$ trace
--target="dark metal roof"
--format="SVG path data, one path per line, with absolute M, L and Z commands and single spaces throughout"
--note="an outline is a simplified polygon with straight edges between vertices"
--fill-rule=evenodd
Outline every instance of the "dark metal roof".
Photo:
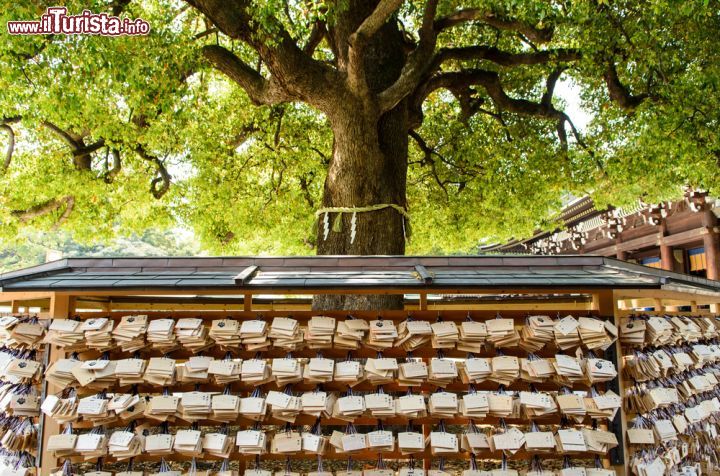
M 436 291 L 458 289 L 489 288 L 660 288 L 669 283 L 720 293 L 720 282 L 674 273 L 597 256 L 493 256 L 329 256 L 301 257 L 95 258 L 69 258 L 0 275 L 1 291 L 189 290 L 224 290 L 253 291 L 295 289 L 350 289 L 377 288 Z

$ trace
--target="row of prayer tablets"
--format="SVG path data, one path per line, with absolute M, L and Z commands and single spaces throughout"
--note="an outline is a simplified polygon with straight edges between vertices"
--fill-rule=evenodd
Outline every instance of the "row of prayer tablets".
M 200 383 L 209 381 L 223 385 L 237 381 L 258 385 L 274 382 L 280 386 L 298 382 L 315 383 L 339 382 L 354 386 L 365 381 L 378 385 L 394 383 L 403 386 L 416 386 L 425 383 L 445 387 L 454 382 L 477 383 L 489 381 L 506 386 L 517 380 L 536 383 L 550 381 L 566 386 L 582 382 L 590 385 L 611 380 L 618 375 L 613 363 L 604 359 L 579 357 L 558 354 L 553 358 L 520 358 L 512 356 L 500 356 L 489 358 L 454 359 L 441 357 L 430 358 L 428 363 L 420 359 L 407 358 L 401 361 L 395 358 L 382 357 L 359 360 L 336 360 L 320 356 L 311 358 L 292 358 L 215 359 L 209 356 L 194 356 L 185 362 L 166 357 L 153 357 L 149 359 L 133 358 L 117 360 L 101 359 L 83 361 L 71 358 L 57 360 L 44 372 L 47 380 L 62 387 L 75 386 L 101 390 L 118 385 L 128 385 L 146 383 L 159 386 L 171 386 L 177 383 Z M 9 365 L 7 375 L 14 375 L 16 368 L 25 364 L 23 371 L 36 362 Z
M 501 452 L 511 455 L 523 450 L 532 454 L 557 453 L 569 455 L 584 453 L 603 455 L 619 444 L 614 433 L 585 427 L 577 428 L 563 428 L 556 431 L 540 431 L 536 426 L 525 432 L 518 427 L 496 428 L 490 432 L 481 432 L 469 427 L 461 433 L 452 433 L 439 426 L 427 436 L 410 428 L 397 433 L 381 428 L 362 433 L 350 424 L 344 431 L 334 430 L 328 435 L 319 430 L 301 431 L 291 428 L 269 432 L 259 429 L 239 430 L 233 437 L 227 434 L 214 432 L 203 435 L 201 431 L 183 428 L 174 433 L 157 433 L 146 436 L 130 428 L 115 430 L 108 436 L 103 429 L 95 429 L 88 433 L 52 435 L 47 448 L 60 456 L 68 457 L 78 455 L 88 458 L 109 455 L 125 459 L 144 453 L 150 455 L 169 455 L 175 453 L 190 456 L 202 456 L 206 450 L 210 453 L 230 458 L 235 446 L 238 454 L 259 455 L 268 453 L 288 455 L 314 455 L 339 454 L 350 455 L 361 452 L 381 453 L 398 451 L 405 456 L 423 453 L 428 447 L 432 455 L 439 456 L 456 454 L 462 452 L 474 453 Z
M 91 349 L 105 351 L 117 348 L 130 353 L 150 347 L 166 353 L 181 347 L 197 353 L 213 346 L 258 351 L 274 348 L 288 350 L 334 348 L 352 350 L 365 347 L 380 351 L 391 348 L 399 348 L 409 351 L 430 346 L 437 349 L 455 349 L 465 352 L 478 353 L 487 345 L 497 348 L 521 347 L 529 352 L 535 352 L 549 345 L 563 350 L 581 346 L 590 350 L 607 348 L 617 337 L 617 330 L 611 322 L 588 317 L 577 318 L 570 316 L 555 320 L 548 316 L 529 316 L 523 326 L 516 326 L 514 319 L 497 318 L 482 322 L 469 320 L 458 323 L 450 321 L 431 322 L 409 318 L 399 323 L 386 319 L 370 320 L 351 318 L 341 320 L 326 316 L 312 316 L 305 325 L 290 317 L 275 317 L 268 321 L 260 319 L 248 320 L 225 319 L 213 320 L 209 324 L 198 318 L 166 318 L 149 320 L 147 315 L 123 316 L 116 327 L 112 319 L 102 317 L 79 321 L 68 319 L 54 319 L 43 342 L 56 344 L 68 351 L 80 351 Z M 12 333 L 13 326 L 22 324 L 8 324 L 6 331 Z
M 265 421 L 268 417 L 294 424 L 299 415 L 353 422 L 362 417 L 379 420 L 395 417 L 403 417 L 409 420 L 428 416 L 439 419 L 463 418 L 480 420 L 489 416 L 503 418 L 533 418 L 551 415 L 561 415 L 580 423 L 588 419 L 612 419 L 621 405 L 621 398 L 609 390 L 602 394 L 596 392 L 583 396 L 569 392 L 556 393 L 523 391 L 514 393 L 498 392 L 471 392 L 464 394 L 439 391 L 426 395 L 410 393 L 396 396 L 379 391 L 362 394 L 329 392 L 318 390 L 297 393 L 271 390 L 266 394 L 257 389 L 245 396 L 197 391 L 166 395 L 96 394 L 85 397 L 48 395 L 40 406 L 42 412 L 60 423 L 89 421 L 95 426 L 140 419 L 159 422 L 180 420 L 190 422 L 209 420 L 220 422 L 234 422 L 241 416 L 245 419 Z
M 260 468 L 248 469 L 241 474 L 233 470 L 212 471 L 208 470 L 191 469 L 186 473 L 164 469 L 155 472 L 129 471 L 117 472 L 114 476 L 180 476 L 184 475 L 203 476 L 616 476 L 616 472 L 611 469 L 604 469 L 598 466 L 586 467 L 568 464 L 556 471 L 539 469 L 543 466 L 538 462 L 534 462 L 530 469 L 519 471 L 515 469 L 490 469 L 484 470 L 478 469 L 476 464 L 469 462 L 464 465 L 468 468 L 458 472 L 441 469 L 430 469 L 426 471 L 418 464 L 398 467 L 397 471 L 387 468 L 383 464 L 379 464 L 375 467 L 358 470 L 351 469 L 350 465 L 345 469 L 334 472 L 326 469 L 320 463 L 315 471 L 299 472 L 286 469 L 274 472 Z M 112 472 L 104 471 L 84 472 L 84 476 L 113 476 Z M 688 473 L 684 473 L 683 476 L 699 476 L 701 473 L 697 462 L 698 471 Z M 642 472 L 641 476 L 655 476 L 663 473 L 653 472 Z M 51 474 L 53 476 L 63 476 L 61 472 Z
M 623 345 L 638 347 L 671 345 L 685 343 L 693 343 L 703 340 L 715 339 L 720 336 L 720 325 L 715 318 L 704 316 L 697 317 L 685 316 L 658 316 L 641 315 L 625 318 L 621 321 L 620 330 L 620 340 Z

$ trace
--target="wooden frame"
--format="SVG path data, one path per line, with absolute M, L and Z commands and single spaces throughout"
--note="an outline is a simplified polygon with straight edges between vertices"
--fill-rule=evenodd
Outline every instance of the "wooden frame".
M 48 303 L 47 311 L 42 311 L 40 318 L 75 316 L 84 305 L 93 304 L 94 308 L 80 313 L 81 316 L 98 315 L 120 316 L 136 310 L 149 314 L 201 316 L 210 318 L 229 315 L 249 318 L 259 312 L 269 316 L 291 313 L 300 320 L 313 314 L 307 303 L 255 303 L 253 297 L 257 294 L 268 295 L 330 293 L 394 294 L 408 292 L 417 293 L 418 289 L 322 289 L 288 288 L 269 290 L 214 290 L 172 291 L 164 290 L 114 291 L 80 290 L 72 292 L 12 292 L 0 293 L 0 301 L 11 302 L 13 311 L 25 303 Z M 428 292 L 420 292 L 417 303 L 407 305 L 404 311 L 356 312 L 357 316 L 374 317 L 379 314 L 388 319 L 399 319 L 411 312 L 419 318 L 432 319 L 440 310 L 447 319 L 461 320 L 468 311 L 479 317 L 491 317 L 497 312 L 520 319 L 529 312 L 541 312 L 558 311 L 581 314 L 588 313 L 613 320 L 618 325 L 619 318 L 632 312 L 630 306 L 650 304 L 659 312 L 665 311 L 666 306 L 688 306 L 696 313 L 699 305 L 710 305 L 708 312 L 717 312 L 720 301 L 720 295 L 687 293 L 676 290 L 623 289 L 601 288 L 555 288 L 529 289 L 507 287 L 502 289 L 432 289 L 433 294 L 499 295 L 504 294 L 519 294 L 525 297 L 525 301 L 514 299 L 473 303 L 469 296 L 467 302 L 457 303 L 428 300 Z M 58 465 L 51 453 L 45 450 L 48 437 L 60 430 L 59 426 L 49 418 L 41 417 L 39 438 L 41 445 L 39 452 L 40 476 L 46 476 Z M 621 443 L 620 459 L 624 464 L 614 467 L 620 475 L 628 474 L 628 448 L 624 436 L 628 424 L 622 410 L 616 422 Z M 219 296 L 218 302 L 213 304 L 173 303 L 173 297 L 187 296 L 188 293 L 199 296 Z M 49 363 L 61 356 L 60 349 L 53 347 L 47 351 Z M 616 384 L 618 394 L 623 395 L 625 385 L 621 377 Z M 44 382 L 43 395 L 59 390 Z M 132 298 L 132 302 L 114 303 L 112 297 Z M 422 420 L 423 431 L 427 434 L 430 430 L 430 420 Z M 613 350 L 616 356 L 622 356 L 620 344 L 616 343 Z M 429 449 L 423 456 L 427 470 L 430 460 Z M 429 357 L 434 351 L 416 353 L 422 357 Z M 618 357 L 618 371 L 622 373 L 622 359 Z M 528 458 L 527 454 L 518 452 L 517 459 Z M 163 296 L 163 302 L 153 302 L 156 296 Z M 390 454 L 387 459 L 406 457 Z M 221 303 L 224 297 L 232 302 L 228 304 Z M 346 315 L 345 311 L 329 314 Z M 362 421 L 358 424 L 373 423 Z

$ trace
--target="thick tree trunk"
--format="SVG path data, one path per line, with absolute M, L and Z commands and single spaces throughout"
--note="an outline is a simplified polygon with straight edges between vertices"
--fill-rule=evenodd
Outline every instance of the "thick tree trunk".
M 324 187 L 323 207 L 359 207 L 380 204 L 406 205 L 406 183 L 408 148 L 408 127 L 407 106 L 405 102 L 380 117 L 373 105 L 356 98 L 349 98 L 338 105 L 338 111 L 330 119 L 334 135 L 333 155 Z M 391 207 L 378 211 L 358 213 L 355 241 L 351 243 L 351 214 L 343 214 L 342 232 L 330 232 L 326 240 L 321 220 L 318 229 L 317 253 L 321 255 L 402 255 L 405 251 L 403 216 Z M 382 28 L 373 44 L 369 46 L 364 63 L 368 85 L 372 91 L 379 91 L 391 84 L 398 76 L 405 60 L 402 35 L 393 21 Z M 335 295 L 316 296 L 313 309 L 402 309 L 402 296 L 372 295 L 363 296 Z M 330 220 L 331 227 L 336 215 L 331 213 Z M 353 30 L 355 25 L 346 25 Z
M 387 113 L 378 123 L 363 118 L 359 114 L 348 111 L 342 124 L 334 124 L 334 151 L 324 188 L 323 207 L 351 206 L 356 207 L 379 204 L 394 204 L 406 206 L 407 141 L 406 112 L 403 106 Z M 343 214 L 342 232 L 331 231 L 325 240 L 322 219 L 318 230 L 318 254 L 329 255 L 404 255 L 405 247 L 403 216 L 393 209 L 387 208 L 379 211 L 358 213 L 355 240 L 351 244 L 351 214 Z M 327 295 L 316 297 L 312 307 L 316 309 L 397 309 L 402 307 L 402 296 L 365 296 Z M 331 214 L 330 219 L 331 227 L 337 214 Z

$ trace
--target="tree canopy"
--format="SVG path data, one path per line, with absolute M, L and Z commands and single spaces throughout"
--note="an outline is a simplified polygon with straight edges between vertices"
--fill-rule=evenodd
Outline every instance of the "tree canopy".
M 8 245 L 0 241 L 0 273 L 41 264 L 50 259 L 56 259 L 60 257 L 89 256 L 127 257 L 134 256 L 193 256 L 202 253 L 195 244 L 191 242 L 191 237 L 184 235 L 178 236 L 176 231 L 163 231 L 148 229 L 140 235 L 131 235 L 89 245 L 76 242 L 68 232 L 58 231 L 50 233 L 46 232 L 22 232 L 19 243 Z
M 538 228 L 554 228 L 563 196 L 590 194 L 599 205 L 657 201 L 676 197 L 684 184 L 720 193 L 720 5 L 717 1 L 625 0 L 418 0 L 372 1 L 363 11 L 355 0 L 187 0 L 71 0 L 63 3 L 72 14 L 86 9 L 148 20 L 152 29 L 147 37 L 1 35 L 0 53 L 0 149 L 5 157 L 0 178 L 0 237 L 12 240 L 22 230 L 66 230 L 86 242 L 180 223 L 193 229 L 206 249 L 220 253 L 310 253 L 318 243 L 313 228 L 333 154 L 333 133 L 323 92 L 330 97 L 341 82 L 350 94 L 375 86 L 357 71 L 373 66 L 353 57 L 363 52 L 373 34 L 390 22 L 402 35 L 403 51 L 375 51 L 375 55 L 402 54 L 402 72 L 377 94 L 369 95 L 381 112 L 407 100 L 408 121 L 407 204 L 414 234 L 406 250 L 419 253 L 470 250 L 479 243 L 528 235 Z M 592 121 L 580 131 L 555 93 L 559 81 L 575 85 L 582 108 L 592 113 Z M 53 3 L 4 0 L 0 20 L 35 20 Z M 355 14 L 356 30 L 342 36 L 341 19 Z

